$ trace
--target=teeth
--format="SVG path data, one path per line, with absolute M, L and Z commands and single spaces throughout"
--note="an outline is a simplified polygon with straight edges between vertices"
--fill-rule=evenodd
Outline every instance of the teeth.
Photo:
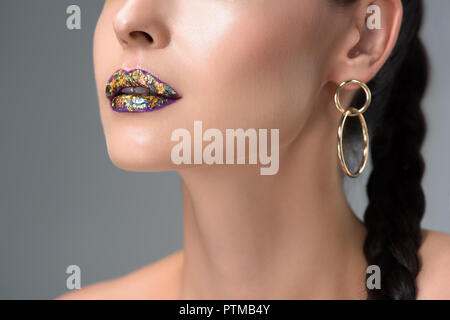
M 130 94 L 145 95 L 150 93 L 150 90 L 146 88 L 140 87 L 126 87 L 121 90 L 120 93 L 125 94 Z

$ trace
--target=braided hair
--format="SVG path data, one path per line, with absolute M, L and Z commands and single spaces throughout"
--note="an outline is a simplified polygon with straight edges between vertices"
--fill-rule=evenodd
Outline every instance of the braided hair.
M 364 243 L 364 254 L 369 265 L 378 265 L 381 271 L 381 289 L 367 289 L 368 299 L 417 299 L 416 278 L 420 270 L 421 264 L 418 254 L 422 241 L 421 222 L 425 209 L 425 198 L 421 183 L 425 167 L 421 152 L 421 148 L 426 132 L 426 124 L 421 107 L 421 102 L 428 80 L 428 58 L 418 33 L 422 24 L 423 6 L 422 0 L 402 0 L 403 8 L 403 18 L 397 42 L 390 56 L 379 72 L 368 84 L 373 94 L 372 106 L 366 112 L 371 142 L 370 151 L 372 163 L 372 170 L 367 185 L 368 205 L 364 214 L 364 221 L 367 231 L 367 236 Z M 350 125 L 347 131 L 350 136 L 350 141 L 355 140 L 359 127 Z M 365 96 L 361 93 L 356 96 L 353 102 L 358 105 L 365 102 Z M 353 3 L 359 0 L 333 0 L 343 5 Z

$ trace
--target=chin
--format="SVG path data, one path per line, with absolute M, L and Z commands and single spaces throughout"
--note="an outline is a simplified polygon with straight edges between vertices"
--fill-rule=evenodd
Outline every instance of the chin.
M 110 159 L 115 166 L 125 171 L 140 172 L 153 172 L 166 171 L 172 169 L 173 164 L 170 161 L 170 151 L 169 146 L 164 146 L 160 143 L 156 144 L 149 141 L 144 142 L 138 138 L 134 139 L 130 138 L 107 136 L 107 150 Z

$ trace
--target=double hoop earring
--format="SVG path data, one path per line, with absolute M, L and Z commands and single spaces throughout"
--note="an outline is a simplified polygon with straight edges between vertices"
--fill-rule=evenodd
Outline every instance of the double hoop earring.
M 342 82 L 337 89 L 334 98 L 336 107 L 342 114 L 340 124 L 338 128 L 337 139 L 337 151 L 342 170 L 348 176 L 352 178 L 358 177 L 364 169 L 368 159 L 369 147 L 369 137 L 367 125 L 363 113 L 367 110 L 371 103 L 372 96 L 370 90 L 366 84 L 357 80 L 347 80 L 349 81 Z M 348 117 L 354 117 L 354 115 L 358 117 L 361 124 L 363 136 L 363 145 L 364 143 L 362 159 L 359 167 L 357 171 L 353 173 L 349 170 L 346 164 L 343 151 L 343 134 L 345 123 Z M 347 84 L 357 84 L 364 90 L 366 97 L 365 105 L 359 109 L 351 107 L 346 110 L 342 107 L 340 100 L 340 92 Z

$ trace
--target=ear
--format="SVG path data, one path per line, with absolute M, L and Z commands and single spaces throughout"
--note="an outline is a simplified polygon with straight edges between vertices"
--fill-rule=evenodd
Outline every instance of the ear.
M 337 43 L 337 48 L 329 61 L 330 62 L 327 82 L 332 82 L 337 85 L 348 80 L 355 79 L 367 83 L 377 74 L 391 53 L 397 40 L 401 25 L 403 10 L 401 0 L 361 0 L 348 10 L 352 10 L 352 20 L 348 27 L 341 32 L 342 36 Z M 357 89 L 358 85 L 350 85 L 345 89 Z

